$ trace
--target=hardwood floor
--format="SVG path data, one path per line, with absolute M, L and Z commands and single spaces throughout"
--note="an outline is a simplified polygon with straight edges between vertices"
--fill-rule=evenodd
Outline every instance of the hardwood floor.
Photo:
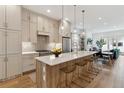
M 118 60 L 117 59 L 115 63 L 112 67 L 108 66 L 104 66 L 103 70 L 101 75 L 103 75 L 101 77 L 93 87 L 100 88 L 124 88 L 124 56 L 120 56 Z
M 93 88 L 124 88 L 124 56 L 120 55 L 120 56 L 113 66 L 103 65 L 103 69 L 101 73 L 89 84 L 88 84 L 84 87 Z M 0 87 L 3 88 L 32 88 L 36 87 L 35 81 L 36 82 L 35 72 L 27 75 L 25 75 L 24 76 L 11 80 L 1 83 L 0 82 Z M 72 87 L 76 87 L 74 88 L 79 87 L 72 84 Z M 82 83 L 78 80 L 75 81 L 78 82 L 81 84 Z
M 35 87 L 35 85 L 32 80 L 31 80 L 29 76 L 25 75 L 26 76 L 22 76 L 12 80 L 10 80 L 3 82 L 0 83 L 0 88 L 31 88 Z

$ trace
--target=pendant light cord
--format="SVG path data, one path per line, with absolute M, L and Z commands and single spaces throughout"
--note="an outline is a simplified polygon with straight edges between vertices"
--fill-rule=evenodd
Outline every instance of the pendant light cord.
M 62 20 L 61 18 L 62 22 L 62 26 L 63 26 L 64 14 L 64 6 L 62 4 Z
M 85 27 L 84 23 L 85 25 L 84 20 L 84 16 L 85 10 L 82 10 L 83 20 L 83 32 L 85 32 L 85 28 L 84 25 Z
M 76 29 L 76 5 L 74 5 L 74 25 Z

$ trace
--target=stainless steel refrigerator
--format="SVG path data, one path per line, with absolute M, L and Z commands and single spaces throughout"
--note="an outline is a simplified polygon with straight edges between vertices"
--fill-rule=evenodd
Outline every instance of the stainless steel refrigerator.
M 64 53 L 67 52 L 71 52 L 71 41 L 70 37 L 62 37 L 62 50 Z

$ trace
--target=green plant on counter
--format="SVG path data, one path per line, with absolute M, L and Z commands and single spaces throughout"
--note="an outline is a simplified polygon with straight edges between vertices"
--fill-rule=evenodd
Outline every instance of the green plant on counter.
M 97 40 L 96 43 L 100 50 L 101 48 L 102 50 L 103 45 L 107 44 L 105 43 L 107 42 L 103 39 L 99 39 L 101 40 Z
M 87 38 L 87 45 L 90 45 L 88 44 L 92 45 L 93 40 L 91 38 Z

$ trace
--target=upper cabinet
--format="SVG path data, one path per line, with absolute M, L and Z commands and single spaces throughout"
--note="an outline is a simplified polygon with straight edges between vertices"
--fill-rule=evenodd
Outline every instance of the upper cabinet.
M 24 42 L 28 42 L 30 38 L 29 29 L 29 22 L 27 21 L 22 21 L 22 41 Z
M 22 8 L 22 41 L 24 42 L 28 42 L 37 43 L 37 15 L 34 13 L 26 9 Z
M 32 22 L 30 22 L 30 38 L 31 42 L 36 43 L 37 43 L 37 24 Z
M 31 12 L 30 13 L 29 17 L 30 15 L 30 22 L 38 24 L 37 23 L 37 15 Z
M 0 28 L 5 28 L 5 6 L 1 5 L 0 6 Z
M 57 44 L 59 37 L 59 32 L 58 28 L 59 30 L 58 22 L 56 21 L 51 21 L 50 24 L 49 28 L 50 34 L 50 42 L 56 42 Z
M 44 31 L 46 32 L 50 32 L 50 21 L 52 20 L 46 19 L 44 21 L 44 29 L 45 27 Z
M 5 53 L 5 30 L 2 30 L 1 28 L 0 33 L 0 55 L 4 55 Z
M 11 5 L 7 5 L 6 8 L 6 19 L 7 29 L 14 30 L 21 30 L 21 7 L 19 6 Z
M 22 9 L 22 21 L 28 21 L 29 19 L 29 11 L 27 9 L 23 8 Z
M 51 19 L 50 19 L 46 17 L 39 16 L 38 19 L 38 31 L 43 31 L 41 32 L 49 33 L 51 29 L 50 30 Z
M 22 8 L 22 41 L 25 42 L 29 41 L 35 43 L 37 43 L 37 34 L 43 35 L 47 35 L 50 36 L 50 42 L 58 42 L 59 32 L 59 22 L 56 20 L 54 20 L 43 15 L 37 14 L 33 12 L 28 10 L 29 9 Z
M 4 6 L 0 5 L 0 28 L 4 28 L 12 30 L 21 30 L 21 7 L 19 6 L 12 5 L 8 5 Z
M 45 30 L 44 23 L 44 19 L 45 18 L 38 16 L 38 31 L 44 31 Z

